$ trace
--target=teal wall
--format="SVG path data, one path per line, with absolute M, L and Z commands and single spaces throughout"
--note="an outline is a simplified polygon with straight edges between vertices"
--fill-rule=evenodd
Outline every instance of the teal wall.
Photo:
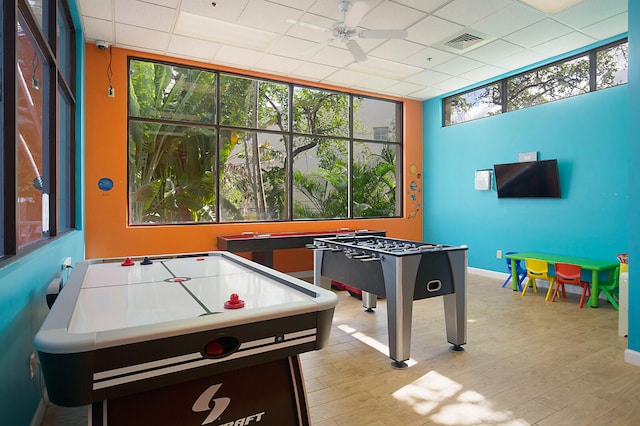
M 503 273 L 506 269 L 505 260 L 496 258 L 496 251 L 538 251 L 615 260 L 616 253 L 627 252 L 627 229 L 629 185 L 627 151 L 627 111 L 628 85 L 618 87 L 447 127 L 441 127 L 441 98 L 433 99 L 423 103 L 424 240 L 449 244 L 466 244 L 469 248 L 469 266 Z M 476 170 L 492 168 L 495 163 L 517 162 L 519 152 L 537 151 L 539 159 L 558 159 L 562 199 L 498 199 L 496 191 L 478 191 L 474 189 L 474 175 Z
M 629 204 L 629 240 L 630 268 L 629 277 L 630 281 L 629 296 L 629 335 L 628 348 L 638 354 L 640 350 L 640 290 L 637 277 L 639 268 L 638 264 L 640 257 L 640 169 L 637 165 L 640 160 L 640 113 L 640 5 L 638 1 L 629 1 L 629 31 L 630 49 L 629 53 L 630 63 L 628 118 L 629 124 L 629 135 L 628 152 L 629 164 L 635 165 L 629 168 L 630 199 Z
M 41 383 L 36 376 L 33 381 L 29 379 L 29 357 L 34 349 L 33 345 L 34 337 L 48 312 L 46 301 L 46 290 L 51 280 L 61 275 L 61 265 L 66 257 L 72 257 L 72 264 L 84 258 L 85 236 L 83 229 L 84 206 L 81 195 L 84 191 L 82 158 L 84 141 L 84 65 L 78 71 L 78 88 L 77 99 L 78 111 L 76 131 L 78 136 L 76 154 L 77 162 L 76 185 L 78 194 L 76 214 L 77 229 L 55 239 L 44 246 L 0 268 L 0 349 L 0 425 L 25 426 L 31 423 L 41 398 Z M 84 36 L 79 32 L 77 51 L 78 64 L 84 64 Z M 76 25 L 80 26 L 80 20 L 75 0 L 70 2 Z
M 0 378 L 0 425 L 29 425 L 41 398 L 40 383 L 37 376 L 34 380 L 29 380 L 29 357 L 33 350 L 34 337 L 48 312 L 46 301 L 46 289 L 51 280 L 60 276 L 61 265 L 66 257 L 71 257 L 73 264 L 84 257 L 84 231 L 74 231 L 14 262 L 0 270 L 0 348 Z

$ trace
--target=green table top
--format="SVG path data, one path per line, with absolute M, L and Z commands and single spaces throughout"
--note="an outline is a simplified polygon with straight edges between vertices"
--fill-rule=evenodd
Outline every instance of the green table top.
M 613 269 L 619 266 L 619 261 L 610 261 L 586 258 L 562 255 L 534 252 L 519 252 L 505 255 L 506 258 L 520 260 L 525 260 L 526 258 L 530 258 L 542 260 L 552 263 L 568 263 L 578 265 L 585 269 L 595 271 L 603 271 Z

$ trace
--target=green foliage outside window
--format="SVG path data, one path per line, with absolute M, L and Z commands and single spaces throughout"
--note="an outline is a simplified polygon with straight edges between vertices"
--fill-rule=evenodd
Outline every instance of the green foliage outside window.
M 354 96 L 344 93 L 197 69 L 133 59 L 130 63 L 129 130 L 129 211 L 131 224 L 145 224 L 313 219 L 329 219 L 355 217 L 387 217 L 400 215 L 398 158 L 401 151 L 401 138 L 395 123 L 401 122 L 400 103 Z M 379 135 L 388 135 L 389 142 L 384 144 L 369 137 L 374 127 Z M 379 110 L 377 114 L 357 114 L 362 105 L 362 111 Z M 348 205 L 352 193 L 353 205 Z M 349 118 L 352 111 L 356 118 Z
M 613 87 L 627 82 L 628 58 L 628 42 L 624 40 L 604 47 L 592 50 L 581 55 L 538 68 L 459 94 L 443 98 L 443 125 L 447 126 L 494 115 L 509 111 L 513 111 L 602 89 Z

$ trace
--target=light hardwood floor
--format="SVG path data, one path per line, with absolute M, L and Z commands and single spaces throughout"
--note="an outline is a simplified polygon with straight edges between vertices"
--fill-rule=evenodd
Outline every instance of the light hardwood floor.
M 445 335 L 443 307 L 441 297 L 414 302 L 411 354 L 414 364 L 403 370 L 394 370 L 384 350 L 387 343 L 386 312 L 385 300 L 379 300 L 375 315 L 364 313 L 359 300 L 340 291 L 329 345 L 322 350 L 301 355 L 312 422 L 313 426 L 486 425 L 640 425 L 640 368 L 624 363 L 623 355 L 628 339 L 617 336 L 617 312 L 608 304 L 602 301 L 599 308 L 578 308 L 578 295 L 568 293 L 568 299 L 553 303 L 544 301 L 546 289 L 521 297 L 519 293 L 501 287 L 502 280 L 469 274 L 468 279 L 468 326 L 466 352 L 451 353 Z M 42 426 L 86 425 L 87 408 L 49 407 Z

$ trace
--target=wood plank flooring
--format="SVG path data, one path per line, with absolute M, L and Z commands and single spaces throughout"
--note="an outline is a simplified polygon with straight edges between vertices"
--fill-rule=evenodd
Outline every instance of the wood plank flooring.
M 403 370 L 392 369 L 386 351 L 387 337 L 385 300 L 379 300 L 375 314 L 364 313 L 360 301 L 340 291 L 329 345 L 322 350 L 301 355 L 311 419 L 314 426 L 483 425 L 625 425 L 640 424 L 640 368 L 624 363 L 623 356 L 628 340 L 617 336 L 617 311 L 604 301 L 599 308 L 578 308 L 579 295 L 567 294 L 568 300 L 545 302 L 546 289 L 540 288 L 537 294 L 529 292 L 523 297 L 507 288 L 501 288 L 502 280 L 469 274 L 468 279 L 468 326 L 466 351 L 461 353 L 450 352 L 445 333 L 443 308 L 441 297 L 414 302 L 411 354 L 413 365 Z M 42 426 L 87 425 L 87 409 L 49 406 Z

